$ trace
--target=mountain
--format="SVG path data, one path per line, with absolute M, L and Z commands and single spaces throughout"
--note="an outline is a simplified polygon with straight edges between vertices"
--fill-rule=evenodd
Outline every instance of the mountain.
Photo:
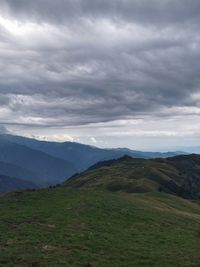
M 74 176 L 65 183 L 65 185 L 75 188 L 91 188 L 115 191 L 121 191 L 133 193 L 142 192 L 140 193 L 153 192 L 161 192 L 161 191 L 178 195 L 187 198 L 200 199 L 200 155 L 191 154 L 193 155 L 184 155 L 163 159 L 135 159 L 128 156 L 125 156 L 117 160 L 106 161 L 98 163 L 91 167 L 86 171 L 79 175 Z
M 6 176 L 13 177 L 25 180 L 34 180 L 34 178 L 36 175 L 32 172 L 23 167 L 23 168 L 13 164 L 4 162 L 0 162 L 0 175 L 4 175 Z
M 0 175 L 0 193 L 3 193 L 11 191 L 20 190 L 30 189 L 37 188 L 37 186 L 31 182 L 29 181 L 24 180 L 17 178 L 10 177 L 8 176 Z
M 22 169 L 26 169 L 28 171 L 27 175 L 23 174 L 17 178 L 22 178 L 32 182 L 37 185 L 41 186 L 45 186 L 61 182 L 72 175 L 77 171 L 72 164 L 62 159 L 57 158 L 37 150 L 32 149 L 26 146 L 12 142 L 11 142 L 4 138 L 0 138 L 0 162 L 8 163 L 17 166 Z M 6 174 L 4 165 L 4 174 Z M 14 170 L 13 170 L 11 174 L 14 174 Z M 17 171 L 15 168 L 16 174 L 17 176 Z M 8 174 L 12 170 L 8 171 Z
M 114 150 L 117 150 L 123 152 L 123 155 L 127 155 L 131 157 L 140 158 L 148 159 L 155 158 L 163 158 L 172 157 L 178 155 L 182 155 L 189 154 L 183 150 L 183 151 L 164 152 L 145 152 L 143 151 L 133 150 L 125 148 L 118 148 Z
M 6 140 L 10 142 L 19 144 L 30 148 L 39 151 L 43 152 L 54 157 L 56 157 L 66 161 L 72 164 L 77 171 L 80 172 L 87 169 L 92 165 L 100 161 L 115 159 L 119 158 L 125 155 L 128 155 L 132 157 L 141 158 L 163 158 L 171 156 L 174 156 L 178 154 L 182 154 L 184 152 L 169 152 L 165 153 L 153 152 L 143 152 L 124 148 L 112 149 L 103 149 L 92 146 L 77 143 L 73 142 L 66 142 L 62 143 L 56 142 L 41 141 L 33 139 L 18 136 L 8 135 L 1 135 L 0 140 Z M 66 174 L 66 179 L 68 176 Z
M 0 193 L 7 192 L 15 190 L 19 190 L 33 188 L 38 188 L 38 186 L 32 182 L 30 182 L 35 180 L 35 178 L 36 174 L 24 168 L 22 168 L 16 165 L 4 162 L 0 162 Z
M 194 146 L 190 147 L 180 147 L 179 149 L 187 152 L 188 153 L 193 153 L 200 154 L 200 146 Z
M 33 182 L 38 186 L 47 186 L 62 182 L 76 173 L 79 173 L 87 169 L 98 162 L 113 159 L 118 159 L 126 154 L 132 157 L 143 158 L 152 158 L 157 157 L 164 158 L 168 156 L 174 156 L 183 152 L 169 152 L 165 153 L 153 152 L 144 152 L 131 150 L 126 148 L 110 149 L 102 149 L 95 147 L 72 142 L 63 142 L 65 143 L 41 141 L 33 139 L 17 136 L 6 134 L 2 134 L 0 137 L 0 174 L 2 174 Z M 5 164 L 11 164 L 12 166 L 6 166 Z M 1 166 L 3 162 L 4 166 Z

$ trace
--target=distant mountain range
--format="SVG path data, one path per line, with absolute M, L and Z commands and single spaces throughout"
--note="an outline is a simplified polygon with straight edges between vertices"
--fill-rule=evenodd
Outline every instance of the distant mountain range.
M 110 149 L 103 149 L 92 146 L 71 142 L 66 142 L 62 143 L 56 142 L 39 141 L 39 140 L 6 134 L 0 136 L 0 174 L 9 177 L 13 177 L 30 182 L 36 186 L 43 187 L 60 183 L 67 179 L 76 173 L 80 173 L 100 161 L 104 161 L 113 159 L 117 159 L 125 155 L 126 155 L 136 158 L 163 158 L 183 154 L 183 152 L 169 152 L 165 153 L 153 152 L 144 152 L 132 150 L 126 148 Z
M 0 140 L 0 161 L 14 165 L 14 169 L 11 167 L 10 169 L 14 175 L 16 166 L 26 171 L 26 174 L 21 172 L 22 176 L 18 177 L 30 181 L 39 186 L 45 186 L 63 181 L 64 178 L 73 174 L 75 170 L 71 163 L 65 161 L 52 156 L 42 152 L 20 144 L 13 142 L 8 141 L 7 138 L 2 137 Z M 4 170 L 0 170 L 0 174 L 5 174 L 5 168 L 2 169 Z
M 4 193 L 6 192 L 20 190 L 28 189 L 39 188 L 36 185 L 29 181 L 17 178 L 9 177 L 11 176 L 0 175 L 0 193 Z
M 192 147 L 182 147 L 178 148 L 182 151 L 185 151 L 187 153 L 193 153 L 200 154 L 200 146 L 192 146 L 194 147 L 190 146 Z

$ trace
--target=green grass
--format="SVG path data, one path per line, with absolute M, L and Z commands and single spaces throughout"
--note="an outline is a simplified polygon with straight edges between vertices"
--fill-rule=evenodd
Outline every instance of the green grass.
M 91 189 L 73 189 L 65 187 L 59 187 L 54 189 L 46 189 L 33 192 L 11 193 L 0 198 L 0 266 L 64 266 L 85 267 L 89 264 L 96 267 L 127 267 L 142 266 L 161 267 L 170 266 L 178 267 L 191 266 L 195 267 L 200 266 L 200 230 L 199 226 L 200 220 L 200 205 L 165 193 L 130 194 L 121 192 L 96 191 Z
M 156 159 L 150 160 L 130 158 L 126 156 L 119 159 L 97 164 L 96 166 L 80 174 L 66 182 L 65 185 L 75 188 L 88 188 L 108 190 L 111 191 L 120 191 L 132 193 L 136 193 L 155 192 L 162 191 L 166 193 L 171 193 L 182 197 L 200 200 L 200 155 L 188 155 L 186 156 L 181 156 L 165 159 Z

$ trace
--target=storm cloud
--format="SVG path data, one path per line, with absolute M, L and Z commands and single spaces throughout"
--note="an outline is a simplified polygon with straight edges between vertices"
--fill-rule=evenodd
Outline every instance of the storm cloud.
M 198 117 L 200 113 L 200 36 L 199 32 L 200 18 L 200 2 L 196 0 L 165 0 L 161 1 L 155 0 L 114 0 L 110 1 L 96 0 L 37 0 L 33 1 L 19 0 L 1 0 L 0 8 L 0 123 L 8 127 L 14 125 L 32 127 L 66 127 L 80 127 L 93 124 L 110 123 L 117 121 L 124 121 L 129 122 L 133 120 L 172 120 L 178 117 L 183 121 L 192 116 Z

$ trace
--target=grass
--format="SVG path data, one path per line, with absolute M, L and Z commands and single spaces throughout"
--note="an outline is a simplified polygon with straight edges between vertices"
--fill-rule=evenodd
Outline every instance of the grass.
M 112 191 L 122 191 L 132 193 L 136 193 L 155 192 L 162 191 L 166 193 L 170 193 L 191 199 L 200 199 L 200 155 L 188 155 L 186 156 L 181 156 L 165 159 L 156 159 L 150 160 L 130 158 L 126 156 L 116 160 L 99 163 L 94 167 L 74 177 L 66 182 L 65 185 L 75 188 L 83 188 L 81 187 L 107 190 Z
M 199 226 L 200 220 L 200 205 L 171 195 L 160 193 L 149 193 L 131 194 L 120 192 L 109 192 L 90 189 L 73 189 L 65 187 L 59 187 L 52 189 L 45 189 L 32 192 L 14 193 L 7 194 L 0 198 L 0 266 L 57 266 L 84 267 L 88 266 L 103 267 L 164 266 L 184 267 L 188 266 L 195 267 L 200 266 L 200 230 Z

